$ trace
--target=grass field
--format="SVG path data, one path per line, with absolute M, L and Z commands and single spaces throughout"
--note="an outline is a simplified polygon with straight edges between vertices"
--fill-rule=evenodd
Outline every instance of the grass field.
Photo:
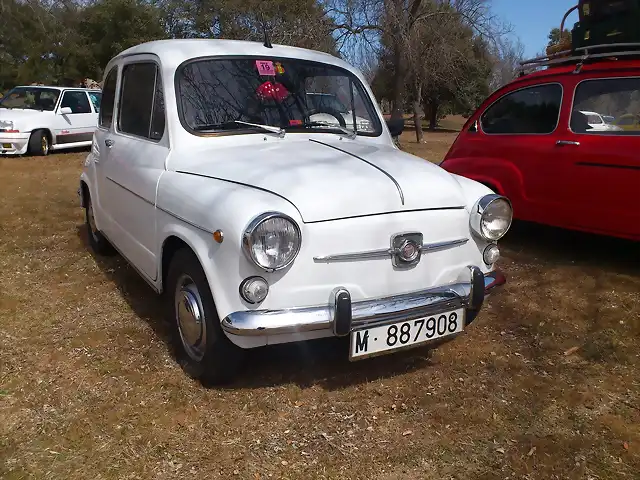
M 509 281 L 462 337 L 435 350 L 420 349 L 350 364 L 345 343 L 331 340 L 293 346 L 271 347 L 251 353 L 243 378 L 227 388 L 205 388 L 185 376 L 172 357 L 159 300 L 122 258 L 97 259 L 89 251 L 76 189 L 86 150 L 40 158 L 0 158 L 0 479 L 103 479 L 236 478 L 409 480 L 414 479 L 639 479 L 640 475 L 640 250 L 637 244 L 517 223 L 504 241 L 502 266 Z M 403 135 L 403 147 L 436 162 L 441 159 L 456 133 L 441 131 L 424 135 L 427 143 L 418 146 L 411 131 Z

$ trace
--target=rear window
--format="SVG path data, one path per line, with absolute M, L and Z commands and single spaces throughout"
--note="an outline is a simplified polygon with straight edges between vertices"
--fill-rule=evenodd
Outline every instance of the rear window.
M 615 78 L 588 80 L 579 83 L 576 89 L 571 118 L 571 129 L 576 133 L 588 134 L 625 135 L 640 135 L 640 125 L 637 121 L 640 117 L 640 78 L 632 77 L 630 78 Z M 585 115 L 583 111 L 596 112 L 603 116 L 613 118 L 610 122 L 602 126 L 595 128 L 590 115 Z
M 488 134 L 551 134 L 556 128 L 558 123 L 563 91 L 560 84 L 546 84 L 521 89 L 507 94 L 490 106 L 481 117 L 481 123 L 483 131 Z

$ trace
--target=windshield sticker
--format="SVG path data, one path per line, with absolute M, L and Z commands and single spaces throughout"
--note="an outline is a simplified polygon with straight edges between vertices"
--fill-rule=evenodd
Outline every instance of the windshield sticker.
M 260 75 L 273 76 L 275 76 L 276 72 L 272 61 L 266 61 L 256 60 L 256 66 Z
M 296 126 L 303 125 L 303 124 L 302 120 L 298 120 L 292 119 L 294 120 L 289 120 L 289 125 L 292 126 Z
M 280 62 L 276 62 L 275 65 L 275 70 L 277 73 L 277 74 L 281 75 L 285 73 L 285 69 L 284 68 Z

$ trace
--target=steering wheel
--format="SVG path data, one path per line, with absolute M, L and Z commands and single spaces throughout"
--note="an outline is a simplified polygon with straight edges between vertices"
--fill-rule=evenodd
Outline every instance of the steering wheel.
M 336 118 L 338 122 L 341 127 L 346 128 L 346 122 L 344 118 L 340 112 L 334 109 L 327 107 L 321 108 L 323 109 L 314 108 L 307 110 L 306 114 L 306 118 L 310 120 L 310 116 L 319 113 L 325 113 L 330 115 Z

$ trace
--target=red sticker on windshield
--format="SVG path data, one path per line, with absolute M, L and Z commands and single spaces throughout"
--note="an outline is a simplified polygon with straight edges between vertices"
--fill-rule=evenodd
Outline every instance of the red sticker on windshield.
M 289 120 L 289 125 L 294 126 L 302 125 L 303 124 L 302 120 L 297 120 L 293 119 L 295 120 Z
M 262 75 L 275 76 L 276 72 L 275 71 L 274 65 L 272 61 L 264 61 L 256 60 L 256 66 L 260 75 Z

